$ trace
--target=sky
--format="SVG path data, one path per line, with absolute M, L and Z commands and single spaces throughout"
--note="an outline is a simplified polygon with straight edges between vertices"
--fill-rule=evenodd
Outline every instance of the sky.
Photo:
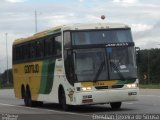
M 26 37 L 35 34 L 35 9 L 37 12 L 37 18 L 38 30 L 39 32 L 53 27 L 58 25 L 74 23 L 84 23 L 103 22 L 100 18 L 101 14 L 106 16 L 105 22 L 109 22 L 124 23 L 130 26 L 132 30 L 133 39 L 134 39 L 136 46 L 140 47 L 141 49 L 160 48 L 160 0 L 0 0 L 0 50 L 1 48 L 0 57 L 0 72 L 2 72 L 7 68 L 6 61 L 6 37 L 7 39 L 7 43 L 9 63 L 9 69 L 12 65 L 12 45 L 14 40 L 18 38 Z M 5 36 L 7 32 L 7 37 Z

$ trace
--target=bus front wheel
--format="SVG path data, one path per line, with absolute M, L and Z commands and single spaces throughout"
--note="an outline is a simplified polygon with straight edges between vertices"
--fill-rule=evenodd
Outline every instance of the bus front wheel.
M 59 98 L 59 102 L 63 110 L 66 111 L 68 110 L 68 105 L 66 103 L 66 98 L 64 90 L 61 90 Z
M 122 102 L 112 102 L 114 103 L 110 103 L 112 109 L 120 109 Z

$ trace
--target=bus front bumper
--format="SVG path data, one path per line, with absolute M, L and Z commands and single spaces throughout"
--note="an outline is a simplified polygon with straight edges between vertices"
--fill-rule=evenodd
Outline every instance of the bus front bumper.
M 93 104 L 99 104 L 115 102 L 131 101 L 135 101 L 138 100 L 139 93 L 139 89 L 137 88 L 135 89 L 116 89 L 102 90 L 92 91 L 76 92 L 74 98 L 74 105 L 78 105 Z

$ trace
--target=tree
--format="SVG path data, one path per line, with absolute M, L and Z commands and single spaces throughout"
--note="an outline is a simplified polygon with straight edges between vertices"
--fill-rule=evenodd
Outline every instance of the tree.
M 139 58 L 140 56 L 139 60 L 140 59 L 138 63 L 138 74 L 140 81 L 140 83 L 160 83 L 160 49 L 146 49 L 144 50 L 140 50 L 140 53 Z

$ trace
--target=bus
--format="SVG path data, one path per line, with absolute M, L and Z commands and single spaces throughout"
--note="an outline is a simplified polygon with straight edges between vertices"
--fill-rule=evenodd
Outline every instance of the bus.
M 128 25 L 116 23 L 98 23 L 82 24 L 71 24 L 59 26 L 42 32 L 37 33 L 27 38 L 23 38 L 16 40 L 13 44 L 13 70 L 14 92 L 16 97 L 24 100 L 25 106 L 33 106 L 41 104 L 45 102 L 57 103 L 61 105 L 62 109 L 67 110 L 69 106 L 102 104 L 110 104 L 111 108 L 116 109 L 122 108 L 121 107 L 122 102 L 139 100 L 138 99 L 139 92 L 137 75 L 136 54 L 135 45 L 132 38 L 131 29 Z

